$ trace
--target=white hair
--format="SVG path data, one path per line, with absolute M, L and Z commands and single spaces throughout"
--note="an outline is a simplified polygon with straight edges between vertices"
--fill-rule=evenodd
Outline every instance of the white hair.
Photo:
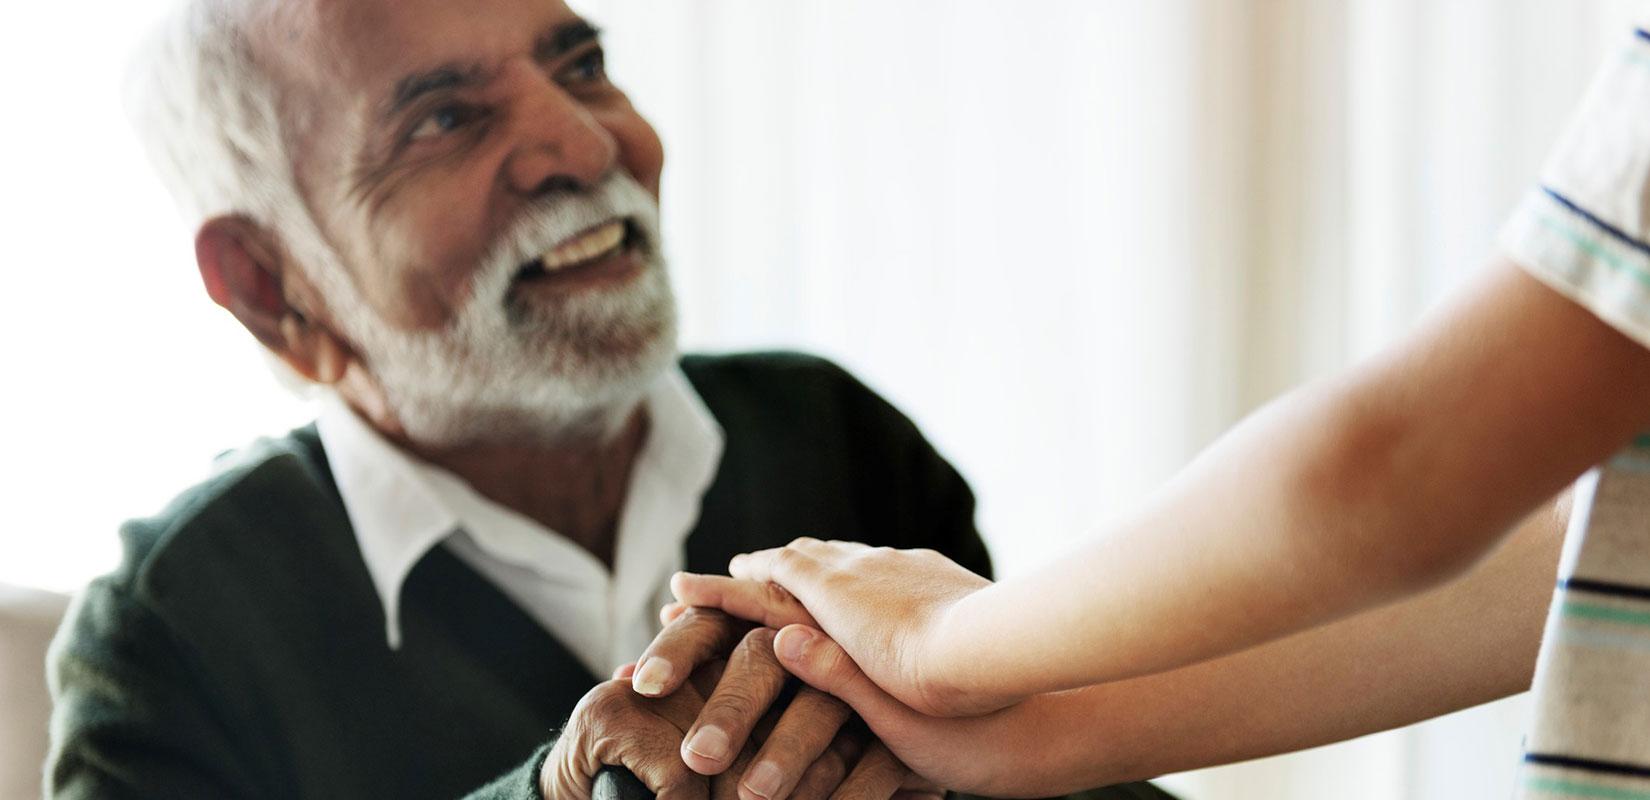
M 219 216 L 243 216 L 276 235 L 305 277 L 318 284 L 324 299 L 334 302 L 359 299 L 346 273 L 320 268 L 338 260 L 309 211 L 298 186 L 290 145 L 292 132 L 282 120 L 279 90 L 249 41 L 248 30 L 264 3 L 260 0 L 185 0 L 175 4 L 139 49 L 129 69 L 126 87 L 127 112 L 147 153 L 191 229 Z M 339 295 L 340 283 L 349 294 Z
M 297 187 L 287 132 L 279 115 L 279 96 L 274 80 L 257 61 L 246 31 L 260 0 L 182 0 L 175 2 L 140 45 L 128 67 L 125 88 L 125 109 L 143 148 L 191 231 L 210 219 L 223 216 L 241 216 L 276 234 L 289 248 L 324 241 Z M 315 387 L 273 354 L 265 351 L 270 369 L 281 386 L 303 395 Z M 330 290 L 348 277 L 316 275 L 309 258 L 296 259 L 306 277 Z
M 242 215 L 276 230 L 289 223 L 293 208 L 304 209 L 293 175 L 292 163 L 278 111 L 279 101 L 275 83 L 258 63 L 245 31 L 256 0 L 191 0 L 175 4 L 139 49 L 130 66 L 126 86 L 127 111 L 152 162 L 192 228 L 215 216 Z

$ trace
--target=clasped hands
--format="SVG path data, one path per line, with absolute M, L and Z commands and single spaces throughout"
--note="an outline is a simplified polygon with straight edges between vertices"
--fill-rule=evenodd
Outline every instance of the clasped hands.
M 670 583 L 678 601 L 662 610 L 666 628 L 635 664 L 619 671 L 615 685 L 627 704 L 651 703 L 674 729 L 663 725 L 656 736 L 681 742 L 680 754 L 632 771 L 651 787 L 690 785 L 692 775 L 712 776 L 712 792 L 736 791 L 742 800 L 825 797 L 882 800 L 893 795 L 933 795 L 940 786 L 984 792 L 1010 787 L 1014 775 L 1034 765 L 1050 732 L 1038 722 L 1045 700 L 993 695 L 956 680 L 966 670 L 967 654 L 950 657 L 963 668 L 926 673 L 920 667 L 943 662 L 929 657 L 954 606 L 991 583 L 933 551 L 872 548 L 861 544 L 800 539 L 786 547 L 736 557 L 730 565 L 731 577 L 679 574 Z M 782 693 L 791 675 L 805 682 L 782 712 L 767 710 Z M 876 737 L 841 734 L 854 711 Z M 573 776 L 590 775 L 609 759 L 585 763 Z M 732 649 L 724 667 L 717 660 Z
M 1032 767 L 1049 732 L 1041 727 L 1051 696 L 1004 696 L 967 683 L 969 654 L 958 650 L 956 625 L 967 625 L 968 612 L 956 613 L 964 600 L 992 584 L 936 552 L 800 539 L 785 547 L 739 556 L 730 563 L 731 577 L 678 574 L 670 585 L 678 601 L 661 610 L 665 628 L 634 665 L 628 665 L 583 700 L 544 770 L 546 796 L 585 800 L 592 776 L 605 764 L 624 764 L 663 799 L 738 796 L 741 800 L 903 798 L 939 795 L 941 786 L 987 792 L 1000 787 L 1011 771 Z M 787 702 L 783 699 L 792 675 L 805 682 Z M 865 725 L 850 722 L 856 711 Z
M 856 720 L 845 702 L 809 686 L 796 686 L 779 662 L 774 647 L 776 632 L 718 611 L 676 604 L 662 611 L 665 627 L 636 664 L 626 666 L 581 699 L 539 773 L 540 791 L 551 800 L 588 800 L 593 776 L 605 765 L 624 765 L 662 800 L 705 800 L 709 798 L 828 800 L 927 800 L 942 795 L 940 788 L 917 778 Z

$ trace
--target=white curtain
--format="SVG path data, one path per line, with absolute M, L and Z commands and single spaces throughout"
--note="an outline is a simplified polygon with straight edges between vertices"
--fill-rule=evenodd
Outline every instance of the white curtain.
M 1051 555 L 1137 501 L 1241 415 L 1288 386 L 1344 365 L 1399 335 L 1426 305 L 1489 255 L 1494 229 L 1534 172 L 1590 72 L 1645 1 L 1552 0 L 572 0 L 608 29 L 613 71 L 667 141 L 666 224 L 690 347 L 702 350 L 795 347 L 835 357 L 908 412 L 972 481 L 1000 570 L 1010 574 Z M 154 510 L 222 449 L 304 419 L 308 411 L 265 378 L 249 340 L 196 286 L 187 239 L 127 135 L 115 104 L 121 53 L 159 3 L 109 0 L 93 4 L 25 3 L 0 33 L 0 64 L 15 80 L 4 159 L 13 302 L 0 318 L 11 456 L 0 470 L 12 526 L 0 536 L 0 581 L 69 589 L 115 563 L 115 523 Z M 1343 746 L 1169 779 L 1191 800 L 1507 797 L 1523 713 L 1516 700 Z

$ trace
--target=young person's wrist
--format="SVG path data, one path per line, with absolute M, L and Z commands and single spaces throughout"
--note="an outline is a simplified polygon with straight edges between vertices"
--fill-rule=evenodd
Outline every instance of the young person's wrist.
M 1001 644 L 983 640 L 981 634 L 986 617 L 981 606 L 992 586 L 988 585 L 959 598 L 934 617 L 927 629 L 919 650 L 923 696 L 928 699 L 934 713 L 944 716 L 970 716 L 997 710 L 1024 699 L 1024 695 L 1011 695 L 1005 692 L 1003 682 L 992 675 L 990 669 L 981 669 L 981 656 Z

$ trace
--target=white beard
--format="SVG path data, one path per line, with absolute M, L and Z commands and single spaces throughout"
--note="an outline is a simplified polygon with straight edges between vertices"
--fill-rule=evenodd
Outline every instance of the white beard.
M 417 443 L 439 447 L 490 442 L 554 439 L 615 430 L 676 355 L 676 307 L 659 246 L 658 206 L 653 197 L 630 177 L 618 171 L 588 191 L 560 196 L 526 213 L 490 247 L 474 279 L 470 296 L 449 324 L 437 331 L 408 331 L 391 326 L 365 301 L 334 250 L 315 232 L 294 254 L 325 299 L 332 319 L 360 356 L 407 436 Z M 525 307 L 512 303 L 508 293 L 521 267 L 574 235 L 618 217 L 628 218 L 639 233 L 642 274 L 622 285 L 589 290 L 552 301 L 551 307 Z

